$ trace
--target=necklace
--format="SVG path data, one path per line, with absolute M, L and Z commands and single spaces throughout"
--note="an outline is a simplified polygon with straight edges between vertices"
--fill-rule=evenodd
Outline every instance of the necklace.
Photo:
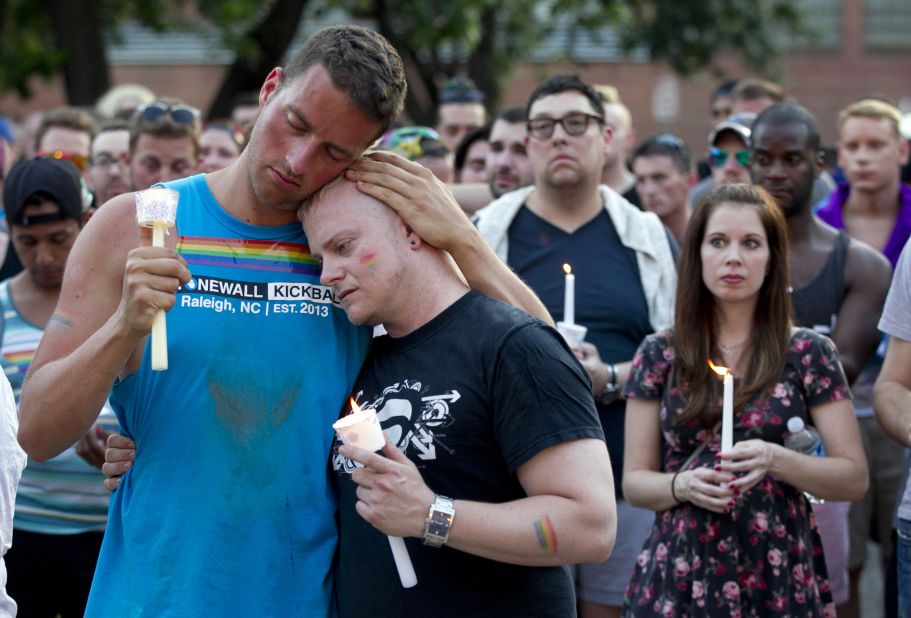
M 719 348 L 725 356 L 729 354 L 735 349 L 738 348 L 746 343 L 749 339 L 746 339 L 738 343 L 728 346 L 724 346 L 719 341 Z

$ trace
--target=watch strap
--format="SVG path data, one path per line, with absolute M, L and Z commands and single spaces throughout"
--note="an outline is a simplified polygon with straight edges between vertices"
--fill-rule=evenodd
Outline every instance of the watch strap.
M 425 524 L 423 539 L 423 543 L 429 546 L 438 548 L 445 544 L 448 540 L 452 524 L 455 514 L 454 502 L 451 498 L 437 494 L 434 501 L 430 506 Z
M 611 363 L 607 364 L 608 372 L 608 379 L 603 389 L 599 395 L 598 401 L 606 405 L 614 402 L 618 395 L 618 374 L 616 366 Z

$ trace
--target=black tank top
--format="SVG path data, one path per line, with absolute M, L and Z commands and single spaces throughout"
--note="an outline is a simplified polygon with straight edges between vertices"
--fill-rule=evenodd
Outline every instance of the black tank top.
M 809 328 L 823 334 L 830 335 L 834 331 L 837 314 L 844 297 L 844 275 L 849 236 L 840 230 L 834 248 L 823 268 L 814 280 L 802 290 L 792 290 L 792 304 L 794 320 L 797 326 Z

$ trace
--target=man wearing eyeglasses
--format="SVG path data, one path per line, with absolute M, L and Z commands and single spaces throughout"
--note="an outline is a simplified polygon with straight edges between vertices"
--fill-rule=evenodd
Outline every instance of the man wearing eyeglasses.
M 198 109 L 170 100 L 160 100 L 142 106 L 136 110 L 131 121 L 129 141 L 129 169 L 133 187 L 137 190 L 143 190 L 155 184 L 187 177 L 196 174 L 200 148 L 199 140 L 201 129 L 199 117 L 200 113 Z
M 114 197 L 127 192 L 133 190 L 131 178 L 127 167 L 129 158 L 129 140 L 130 136 L 129 125 L 125 123 L 112 123 L 102 127 L 92 140 L 89 176 L 89 184 L 95 196 L 94 207 L 99 207 Z
M 297 215 L 300 204 L 346 170 L 359 189 L 401 209 L 410 227 L 426 241 L 448 252 L 477 291 L 537 308 L 541 304 L 496 257 L 464 215 L 454 224 L 447 216 L 438 236 L 408 206 L 460 212 L 446 187 L 426 169 L 412 167 L 393 153 L 375 153 L 366 161 L 357 159 L 391 124 L 403 107 L 406 84 L 401 58 L 382 36 L 358 26 L 334 26 L 314 33 L 285 67 L 272 69 L 259 92 L 260 110 L 246 149 L 227 168 L 165 184 L 180 195 L 176 233 L 168 234 L 165 247 L 148 247 L 148 231 L 137 229 L 135 195 L 116 196 L 93 217 L 71 252 L 59 303 L 34 359 L 20 405 L 22 446 L 38 460 L 54 456 L 88 429 L 95 417 L 85 411 L 109 395 L 126 434 L 136 442 L 136 456 L 114 496 L 86 616 L 328 616 L 332 610 L 333 566 L 337 543 L 336 500 L 326 465 L 332 442 L 331 423 L 336 420 L 364 359 L 371 331 L 350 325 L 333 291 L 320 283 L 321 265 L 312 255 Z M 168 371 L 152 371 L 146 344 L 157 311 L 167 309 Z M 184 110 L 170 103 L 156 112 L 183 126 Z
M 672 321 L 676 276 L 670 238 L 657 216 L 642 212 L 600 181 L 612 130 L 605 124 L 602 98 L 577 76 L 559 75 L 536 87 L 526 107 L 527 135 L 525 142 L 534 175 L 534 185 L 505 194 L 477 214 L 478 228 L 494 249 L 537 293 L 555 320 L 563 320 L 564 294 L 563 264 L 569 264 L 576 277 L 576 322 L 588 328 L 586 340 L 575 352 L 590 376 L 616 482 L 618 526 L 617 541 L 610 559 L 602 565 L 579 565 L 577 585 L 583 617 L 606 611 L 618 616 L 631 571 L 651 523 L 653 513 L 626 505 L 621 494 L 625 405 L 620 396 L 635 350 L 647 334 L 668 327 Z
M 832 338 L 838 349 L 841 362 L 848 380 L 853 383 L 873 357 L 880 340 L 877 322 L 885 300 L 891 276 L 889 262 L 867 245 L 852 239 L 846 233 L 833 229 L 812 213 L 814 183 L 824 166 L 817 121 L 807 109 L 791 103 L 778 103 L 764 110 L 755 121 L 752 130 L 752 155 L 750 169 L 754 183 L 769 192 L 786 216 L 789 230 L 789 272 L 794 320 L 797 325 L 813 329 Z M 813 506 L 823 544 L 835 604 L 842 605 L 849 597 L 848 503 L 828 503 Z M 854 405 L 859 409 L 863 404 L 858 397 Z
M 689 150 L 678 137 L 668 134 L 659 134 L 648 139 L 637 147 L 631 157 L 631 168 L 637 179 L 636 188 L 644 209 L 657 215 L 679 244 L 682 241 L 691 212 L 689 205 L 689 192 L 695 182 L 695 175 L 692 171 Z

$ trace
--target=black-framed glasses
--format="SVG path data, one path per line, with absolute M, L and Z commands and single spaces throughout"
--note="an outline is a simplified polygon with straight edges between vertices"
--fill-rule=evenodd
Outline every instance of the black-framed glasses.
M 722 167 L 727 163 L 730 152 L 716 147 L 709 148 L 708 158 L 710 165 L 718 168 Z M 750 162 L 751 152 L 749 149 L 740 149 L 732 153 L 738 164 L 743 167 L 748 167 Z
M 604 121 L 603 117 L 597 115 L 580 112 L 575 112 L 558 119 L 543 117 L 530 119 L 527 123 L 527 130 L 530 137 L 539 140 L 543 140 L 551 138 L 554 132 L 556 124 L 560 124 L 564 132 L 570 136 L 579 136 L 585 133 L 592 119 L 600 125 L 604 125 Z
M 97 167 L 104 169 L 108 169 L 113 166 L 122 167 L 126 167 L 126 162 L 123 157 L 119 157 L 106 153 L 102 153 L 95 157 L 91 161 L 91 165 Z
M 155 122 L 167 115 L 177 124 L 182 125 L 192 125 L 200 115 L 200 111 L 193 107 L 185 105 L 172 105 L 161 102 L 154 102 L 142 106 L 137 109 L 137 114 L 139 118 L 151 122 Z

